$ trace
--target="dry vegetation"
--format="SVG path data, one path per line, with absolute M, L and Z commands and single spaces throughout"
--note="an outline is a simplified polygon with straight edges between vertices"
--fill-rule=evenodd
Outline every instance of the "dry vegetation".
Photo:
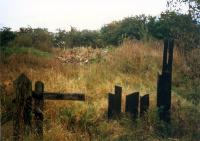
M 86 102 L 62 101 L 45 101 L 45 118 L 44 139 L 47 141 L 55 141 L 98 140 L 107 141 L 114 140 L 198 140 L 200 137 L 200 113 L 199 109 L 189 102 L 181 97 L 173 90 L 172 122 L 170 126 L 159 121 L 156 114 L 156 88 L 157 72 L 161 70 L 162 56 L 162 43 L 156 42 L 146 44 L 136 41 L 127 41 L 117 48 L 94 49 L 87 48 L 60 50 L 53 50 L 50 57 L 40 57 L 30 54 L 13 54 L 7 57 L 1 59 L 0 79 L 2 94 L 1 101 L 3 102 L 2 111 L 6 111 L 12 108 L 10 101 L 13 97 L 12 83 L 21 72 L 25 73 L 32 81 L 33 89 L 35 81 L 42 80 L 45 84 L 45 91 L 58 92 L 82 92 L 86 94 Z M 146 117 L 133 123 L 127 116 L 122 116 L 122 119 L 107 121 L 107 93 L 112 92 L 115 84 L 117 84 L 123 87 L 123 96 L 135 91 L 139 91 L 141 95 L 148 93 L 151 95 L 150 103 L 151 108 Z M 173 82 L 177 86 L 179 83 L 180 73 L 186 72 L 188 67 L 185 62 L 184 57 L 175 49 L 174 58 L 173 78 L 177 80 Z M 2 127 L 2 140 L 9 140 L 11 132 L 12 132 L 9 123 Z

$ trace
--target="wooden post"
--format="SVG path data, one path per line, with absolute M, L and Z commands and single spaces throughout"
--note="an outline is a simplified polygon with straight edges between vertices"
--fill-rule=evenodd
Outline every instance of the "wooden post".
M 118 86 L 115 86 L 115 90 L 114 103 L 114 111 L 116 115 L 120 115 L 121 113 L 121 109 L 122 95 L 122 87 Z
M 34 105 L 35 103 L 34 109 L 35 107 L 35 126 L 36 136 L 41 140 L 43 140 L 43 112 L 44 100 L 43 95 L 44 89 L 44 85 L 41 81 L 37 81 L 35 84 L 35 94 L 37 98 L 35 98 L 35 102 Z
M 157 107 L 161 107 L 162 103 L 163 103 L 162 100 L 163 100 L 162 95 L 163 86 L 164 86 L 163 82 L 162 75 L 158 73 L 157 84 Z
M 114 110 L 113 112 L 114 108 L 114 94 L 109 93 L 108 96 L 108 119 L 111 119 L 114 115 Z
M 21 74 L 14 82 L 14 86 L 15 90 L 16 98 L 14 110 L 13 125 L 13 140 L 16 141 L 23 141 L 23 137 L 25 132 L 25 129 L 30 130 L 31 122 L 31 102 L 32 86 L 31 81 L 23 74 Z M 28 131 L 27 131 L 28 133 L 30 132 Z
M 174 45 L 174 41 L 175 40 L 171 39 L 169 41 L 169 51 L 168 64 L 168 69 L 171 74 L 172 74 L 172 70 L 173 60 L 173 51 Z
M 139 92 L 135 92 L 135 93 L 130 94 L 126 96 L 126 105 L 125 112 L 130 113 L 133 118 L 134 121 L 138 116 L 138 112 L 139 98 Z
M 24 116 L 25 130 L 25 134 L 28 135 L 29 135 L 32 129 L 32 123 L 31 125 L 32 119 L 32 96 L 28 96 L 26 100 L 25 106 L 24 109 Z M 32 94 L 32 91 L 31 92 Z
M 147 94 L 141 97 L 140 98 L 140 117 L 144 116 L 145 112 L 147 112 L 147 111 L 149 108 L 149 94 Z
M 162 89 L 163 88 L 162 92 L 161 96 L 162 94 L 162 101 L 161 110 L 164 110 L 162 111 L 161 112 L 161 119 L 164 121 L 169 123 L 170 121 L 170 117 L 171 101 L 171 74 L 169 72 L 165 72 L 167 73 L 163 74 L 163 85 Z
M 159 112 L 159 116 L 161 120 L 168 122 L 170 122 L 170 117 L 171 99 L 171 94 L 172 76 L 172 72 L 173 54 L 174 40 L 172 39 L 165 39 L 164 42 L 163 63 L 162 73 L 160 76 L 160 74 L 158 75 L 157 90 L 157 104 Z
M 167 69 L 168 64 L 167 66 L 168 63 L 168 40 L 164 40 L 164 44 L 163 55 L 163 60 L 162 73 L 166 71 Z
M 115 86 L 115 94 L 113 94 L 109 93 L 108 98 L 108 119 L 112 118 L 113 117 L 119 116 L 121 113 L 121 108 L 122 92 L 122 87 L 118 86 Z

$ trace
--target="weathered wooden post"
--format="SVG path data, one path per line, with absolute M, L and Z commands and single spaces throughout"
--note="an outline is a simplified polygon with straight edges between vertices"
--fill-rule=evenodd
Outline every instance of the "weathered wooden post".
M 114 94 L 110 93 L 108 95 L 108 119 L 111 119 L 114 115 Z
M 147 94 L 145 95 L 140 97 L 140 117 L 144 116 L 145 112 L 147 112 L 149 108 L 149 94 Z
M 122 103 L 121 105 L 122 99 L 122 87 L 118 86 L 115 86 L 115 92 L 114 103 L 114 107 L 116 115 L 122 114 L 121 113 L 121 107 Z
M 173 54 L 174 40 L 172 39 L 165 39 L 164 42 L 163 60 L 163 63 L 162 74 L 158 74 L 157 87 L 157 105 L 159 112 L 159 116 L 161 120 L 168 122 L 170 122 L 170 117 L 171 99 L 171 90 L 172 76 L 172 72 Z
M 35 128 L 36 136 L 41 140 L 43 140 L 43 115 L 44 117 L 43 113 L 44 99 L 43 95 L 44 89 L 44 85 L 41 81 L 37 81 L 35 84 L 35 91 L 34 96 L 35 100 L 34 107 L 35 111 L 34 109 L 35 115 Z
M 122 94 L 122 87 L 118 86 L 115 86 L 115 94 L 113 94 L 109 93 L 108 98 L 108 119 L 109 119 L 115 116 L 119 116 L 121 114 L 121 110 Z
M 32 102 L 31 98 L 32 92 L 32 86 L 31 81 L 24 75 L 26 74 L 21 74 L 14 82 L 15 94 L 16 94 L 14 111 L 12 112 L 14 113 L 13 116 L 13 140 L 16 141 L 23 141 L 23 137 L 25 133 L 25 130 L 28 130 L 26 131 L 28 134 L 31 128 L 31 120 L 32 110 L 31 112 Z
M 130 94 L 126 96 L 126 103 L 125 112 L 130 113 L 133 118 L 134 121 L 138 116 L 138 112 L 139 100 L 139 92 L 135 92 L 135 93 Z

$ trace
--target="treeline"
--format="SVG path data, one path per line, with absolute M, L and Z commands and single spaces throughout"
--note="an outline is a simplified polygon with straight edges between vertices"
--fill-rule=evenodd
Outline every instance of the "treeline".
M 115 21 L 104 26 L 99 30 L 93 30 L 95 31 L 88 30 L 84 30 L 80 31 L 73 27 L 72 26 L 70 31 L 62 30 L 58 29 L 56 33 L 49 32 L 48 29 L 38 28 L 34 29 L 30 27 L 20 28 L 19 31 L 12 31 L 11 28 L 3 27 L 0 31 L 0 46 L 13 46 L 34 47 L 45 48 L 54 47 L 69 48 L 85 46 L 90 46 L 94 48 L 100 47 L 104 47 L 110 45 L 118 45 L 122 43 L 124 39 L 133 39 L 145 41 L 154 40 L 160 40 L 164 38 L 171 37 L 175 38 L 180 46 L 187 50 L 193 48 L 199 47 L 200 43 L 200 26 L 197 22 L 193 20 L 189 14 L 178 14 L 174 12 L 166 12 L 157 17 L 141 15 L 140 16 L 128 17 L 120 21 Z

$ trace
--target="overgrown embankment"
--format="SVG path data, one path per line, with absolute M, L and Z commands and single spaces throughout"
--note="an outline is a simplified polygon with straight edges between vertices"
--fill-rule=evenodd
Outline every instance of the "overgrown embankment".
M 166 125 L 158 120 L 156 112 L 156 95 L 157 73 L 161 68 L 162 60 L 162 43 L 158 42 L 144 43 L 136 41 L 127 41 L 116 48 L 93 49 L 89 48 L 69 49 L 65 50 L 55 49 L 49 53 L 31 48 L 7 48 L 7 52 L 5 56 L 5 51 L 1 51 L 1 58 L 0 71 L 1 75 L 0 79 L 2 94 L 1 99 L 2 107 L 2 111 L 6 111 L 12 109 L 11 99 L 13 99 L 12 81 L 16 79 L 19 74 L 23 72 L 32 80 L 32 84 L 39 80 L 45 82 L 45 91 L 68 92 L 85 92 L 87 97 L 86 102 L 54 101 L 45 101 L 44 139 L 48 141 L 55 140 L 61 141 L 66 140 L 198 140 L 200 137 L 200 130 L 199 121 L 200 113 L 198 104 L 195 105 L 183 98 L 187 96 L 187 91 L 188 87 L 193 87 L 192 78 L 197 78 L 193 76 L 197 70 L 193 69 L 192 62 L 190 66 L 186 63 L 187 59 L 176 49 L 174 53 L 173 78 L 173 84 L 172 121 L 171 125 Z M 113 91 L 115 83 L 123 87 L 123 95 L 125 95 L 138 90 L 142 95 L 148 93 L 150 94 L 150 109 L 145 118 L 139 119 L 133 123 L 130 118 L 125 116 L 118 120 L 107 121 L 107 93 Z M 8 124 L 1 133 L 5 139 L 10 137 L 11 129 Z M 191 53 L 190 58 L 197 61 L 198 55 L 195 58 Z M 181 97 L 179 96 L 186 95 Z

